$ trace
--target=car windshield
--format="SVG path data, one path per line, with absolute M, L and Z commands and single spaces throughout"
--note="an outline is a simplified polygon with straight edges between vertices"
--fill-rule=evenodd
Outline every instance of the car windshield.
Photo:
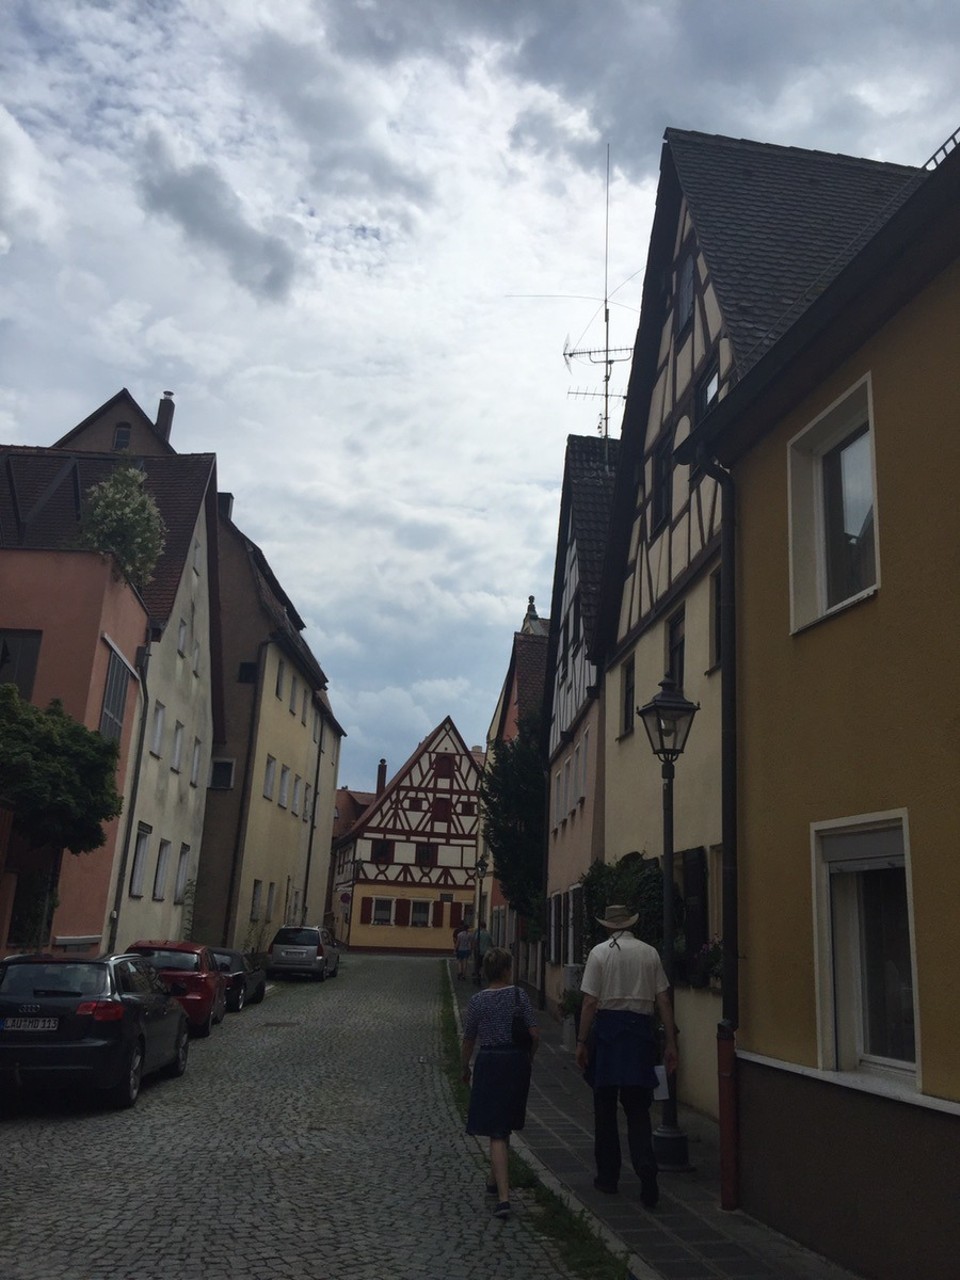
M 138 948 L 136 953 L 146 957 L 156 968 L 184 971 L 197 971 L 200 966 L 199 962 L 200 958 L 197 953 L 162 949 Z
M 99 994 L 106 989 L 106 970 L 104 965 L 88 963 L 25 963 L 0 966 L 0 995 L 12 996 L 78 996 Z
M 316 946 L 319 939 L 319 931 L 315 928 L 291 928 L 280 929 L 273 940 L 274 945 L 282 944 L 291 945 Z

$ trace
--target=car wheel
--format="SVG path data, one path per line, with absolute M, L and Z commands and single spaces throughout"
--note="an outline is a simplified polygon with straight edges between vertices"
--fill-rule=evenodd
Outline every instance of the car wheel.
M 141 1087 L 143 1063 L 143 1045 L 139 1037 L 130 1048 L 121 1078 L 106 1094 L 111 1105 L 118 1109 L 128 1109 L 136 1103 Z
M 185 1019 L 179 1026 L 177 1035 L 175 1056 L 166 1069 L 166 1073 L 169 1077 L 177 1078 L 183 1075 L 186 1069 L 189 1044 L 189 1030 Z
M 332 978 L 337 978 L 339 971 L 339 957 L 338 957 L 335 964 L 333 970 L 329 976 Z
M 326 977 L 326 971 L 324 966 L 314 975 L 317 981 L 322 983 Z
M 255 993 L 251 998 L 250 1003 L 253 1004 L 259 1004 L 264 1000 L 265 994 L 266 982 L 260 985 Z
M 213 1010 L 211 1009 L 203 1023 L 193 1028 L 195 1035 L 199 1038 L 207 1038 L 211 1033 L 213 1022 Z
M 234 1002 L 234 1011 L 238 1012 L 242 1011 L 246 1002 L 246 990 L 245 983 L 238 988 Z

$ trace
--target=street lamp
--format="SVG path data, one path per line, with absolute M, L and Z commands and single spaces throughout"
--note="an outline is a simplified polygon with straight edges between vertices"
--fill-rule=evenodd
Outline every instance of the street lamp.
M 648 704 L 636 710 L 646 730 L 653 752 L 661 760 L 663 829 L 662 876 L 663 886 L 663 967 L 672 992 L 675 975 L 673 784 L 676 760 L 683 751 L 699 704 L 690 703 L 677 688 L 673 677 L 668 674 L 660 683 L 660 691 Z M 668 1078 L 668 1097 L 663 1103 L 660 1126 L 653 1133 L 654 1148 L 659 1165 L 664 1168 L 683 1169 L 689 1167 L 687 1138 L 677 1124 L 676 1079 L 675 1074 Z
M 483 882 L 489 866 L 487 858 L 485 854 L 481 854 L 476 862 L 475 867 L 478 886 L 477 899 L 475 910 L 474 928 L 478 928 L 481 916 L 482 904 Z

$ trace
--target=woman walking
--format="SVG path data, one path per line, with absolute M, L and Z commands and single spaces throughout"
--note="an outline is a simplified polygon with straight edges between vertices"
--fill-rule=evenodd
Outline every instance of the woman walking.
M 489 1137 L 491 1181 L 487 1185 L 487 1192 L 497 1197 L 493 1216 L 504 1218 L 510 1217 L 508 1150 L 510 1132 L 524 1128 L 526 1103 L 530 1084 L 532 1059 L 539 1043 L 539 1033 L 531 1003 L 525 992 L 510 983 L 512 959 L 508 951 L 493 946 L 483 956 L 483 974 L 488 986 L 470 999 L 465 1018 L 461 1057 L 464 1082 L 471 1086 L 471 1091 L 466 1130 L 468 1134 Z M 529 1032 L 529 1048 L 518 1047 L 514 1041 L 513 1026 L 516 1012 Z M 471 1082 L 471 1059 L 478 1041 L 479 1045 Z

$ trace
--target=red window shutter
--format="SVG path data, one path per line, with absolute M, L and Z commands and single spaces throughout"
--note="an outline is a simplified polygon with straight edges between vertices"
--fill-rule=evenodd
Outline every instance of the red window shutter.
M 463 919 L 463 904 L 454 901 L 451 905 L 451 928 L 455 928 L 461 924 Z
M 441 927 L 443 924 L 443 908 L 444 904 L 440 901 L 433 902 L 432 913 L 432 921 L 433 927 Z
M 403 899 L 398 899 L 396 903 L 395 916 L 395 923 L 399 926 L 405 926 L 409 924 L 410 918 L 410 901 Z
M 370 896 L 361 898 L 360 919 L 360 924 L 370 924 L 372 917 L 372 904 L 373 900 Z

